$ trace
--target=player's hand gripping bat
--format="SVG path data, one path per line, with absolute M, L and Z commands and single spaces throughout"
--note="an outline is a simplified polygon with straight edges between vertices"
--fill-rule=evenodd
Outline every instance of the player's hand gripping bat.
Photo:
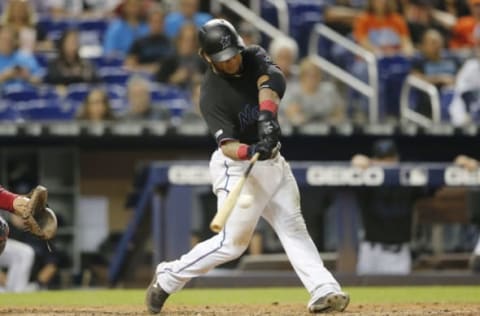
M 245 182 L 252 169 L 254 165 L 257 161 L 259 157 L 259 153 L 255 153 L 255 155 L 250 159 L 249 164 L 247 168 L 242 176 L 228 195 L 225 201 L 212 220 L 210 224 L 210 229 L 216 233 L 220 232 L 223 228 L 231 212 L 236 205 Z

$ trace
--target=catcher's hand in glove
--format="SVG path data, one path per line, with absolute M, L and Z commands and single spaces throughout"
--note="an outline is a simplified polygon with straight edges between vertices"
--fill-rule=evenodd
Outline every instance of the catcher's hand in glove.
M 48 195 L 45 187 L 41 186 L 37 186 L 32 192 L 29 197 L 29 200 L 26 204 L 22 215 L 21 212 L 17 212 L 22 218 L 27 231 L 41 239 L 48 240 L 54 237 L 56 233 L 58 225 L 56 215 L 46 204 Z

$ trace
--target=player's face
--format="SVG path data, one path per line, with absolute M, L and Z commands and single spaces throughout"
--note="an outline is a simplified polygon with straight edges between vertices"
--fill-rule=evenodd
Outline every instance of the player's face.
M 241 69 L 242 59 L 241 54 L 238 54 L 233 57 L 225 61 L 221 62 L 215 62 L 213 63 L 216 69 L 221 72 L 231 75 L 237 74 L 240 70 Z

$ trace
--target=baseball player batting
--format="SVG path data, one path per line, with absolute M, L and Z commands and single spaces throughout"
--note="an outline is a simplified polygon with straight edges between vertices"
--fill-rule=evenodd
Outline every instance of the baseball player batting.
M 225 20 L 213 19 L 199 29 L 200 54 L 210 66 L 205 75 L 201 90 L 200 108 L 204 118 L 219 147 L 212 155 L 209 167 L 213 182 L 213 189 L 220 209 L 230 191 L 242 176 L 251 158 L 258 153 L 259 160 L 244 183 L 242 194 L 254 196 L 253 202 L 243 207 L 235 206 L 221 231 L 213 237 L 199 244 L 178 260 L 159 263 L 146 294 L 146 306 L 152 314 L 159 313 L 170 294 L 177 292 L 191 279 L 201 275 L 221 264 L 239 257 L 246 249 L 260 216 L 264 217 L 275 230 L 296 272 L 311 296 L 307 306 L 311 313 L 343 311 L 349 303 L 349 296 L 341 290 L 340 285 L 325 267 L 313 242 L 308 234 L 301 212 L 298 186 L 288 164 L 279 152 L 280 128 L 277 119 L 278 105 L 285 89 L 285 80 L 281 72 L 262 48 L 257 46 L 245 47 L 233 26 Z

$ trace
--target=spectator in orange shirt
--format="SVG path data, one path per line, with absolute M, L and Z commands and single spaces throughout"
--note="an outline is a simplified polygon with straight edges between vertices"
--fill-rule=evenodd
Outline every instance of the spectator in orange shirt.
M 480 0 L 469 0 L 469 4 L 471 15 L 459 18 L 452 31 L 452 38 L 450 42 L 450 48 L 458 50 L 465 49 L 472 49 L 475 45 L 475 38 L 474 34 L 477 32 L 480 32 Z
M 390 0 L 368 0 L 367 12 L 363 13 L 355 20 L 354 27 L 354 36 L 357 42 L 362 46 L 380 56 L 402 54 L 409 55 L 413 55 L 413 47 L 407 25 L 403 17 L 395 12 L 395 2 Z

